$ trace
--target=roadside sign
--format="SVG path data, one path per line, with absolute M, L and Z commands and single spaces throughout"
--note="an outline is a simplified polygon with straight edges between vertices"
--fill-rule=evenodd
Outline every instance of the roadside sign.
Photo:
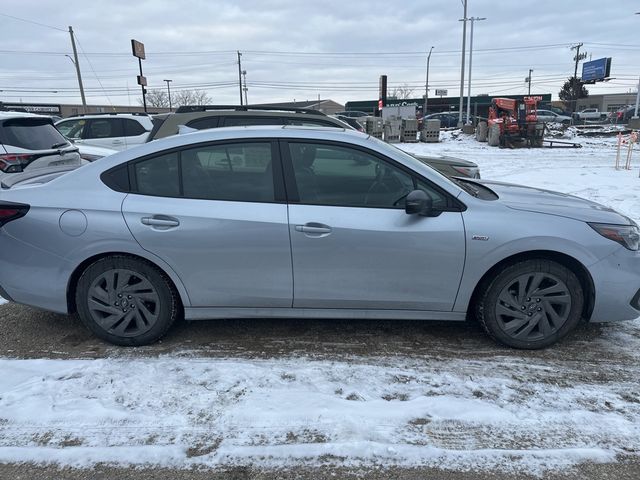
M 131 40 L 132 48 L 132 52 L 133 56 L 138 58 L 140 59 L 144 59 L 146 58 L 144 45 L 143 43 L 133 39 Z
M 440 97 L 447 96 L 448 92 L 448 90 L 446 89 L 436 89 L 435 91 L 435 95 Z
M 147 86 L 147 80 L 145 76 L 139 75 L 137 77 L 137 81 L 138 85 L 145 86 Z
M 581 78 L 582 82 L 588 82 L 593 83 L 604 80 L 606 78 L 610 76 L 611 58 L 608 58 L 602 58 L 584 63 L 583 66 Z

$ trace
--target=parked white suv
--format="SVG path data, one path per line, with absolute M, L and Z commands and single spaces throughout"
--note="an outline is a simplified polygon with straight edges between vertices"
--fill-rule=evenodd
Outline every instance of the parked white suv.
M 58 130 L 66 137 L 81 145 L 89 145 L 117 150 L 125 150 L 134 146 L 145 143 L 153 125 L 149 115 L 142 113 L 109 113 L 107 114 L 90 114 L 67 118 L 56 123 Z
M 82 162 L 77 147 L 67 140 L 55 127 L 50 117 L 28 113 L 8 111 L 0 111 L 0 177 L 6 174 L 12 174 L 44 167 L 73 166 L 80 166 Z

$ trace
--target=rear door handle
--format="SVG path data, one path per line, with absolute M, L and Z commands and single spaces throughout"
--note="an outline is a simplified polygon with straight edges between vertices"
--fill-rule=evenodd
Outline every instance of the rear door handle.
M 172 227 L 176 227 L 180 225 L 180 223 L 178 219 L 172 217 L 161 215 L 163 216 L 157 215 L 150 217 L 145 217 L 141 218 L 141 223 L 148 226 L 164 228 L 167 229 Z
M 294 230 L 313 236 L 325 236 L 331 233 L 332 231 L 331 227 L 323 224 L 317 223 L 308 223 L 304 225 L 296 225 Z

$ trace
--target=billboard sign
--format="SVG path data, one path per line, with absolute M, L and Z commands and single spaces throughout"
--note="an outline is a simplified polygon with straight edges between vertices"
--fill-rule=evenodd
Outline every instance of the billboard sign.
M 435 95 L 440 97 L 447 96 L 448 92 L 448 90 L 446 89 L 436 89 L 435 91 Z
M 132 52 L 133 56 L 138 58 L 140 59 L 144 59 L 146 58 L 144 45 L 143 43 L 133 39 L 131 40 L 132 48 Z
M 598 81 L 602 81 L 606 78 L 610 76 L 611 58 L 607 57 L 583 63 L 583 66 L 581 80 L 585 83 L 594 83 Z

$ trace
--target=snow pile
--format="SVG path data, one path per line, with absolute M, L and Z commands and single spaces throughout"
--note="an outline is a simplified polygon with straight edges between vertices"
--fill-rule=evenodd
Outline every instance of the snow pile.
M 569 387 L 538 380 L 541 372 L 554 370 L 553 362 L 541 363 L 516 356 L 473 361 L 393 358 L 328 361 L 301 359 L 268 360 L 163 358 L 157 359 L 53 360 L 0 360 L 0 462 L 51 462 L 80 467 L 102 462 L 125 464 L 150 464 L 173 467 L 251 465 L 270 467 L 305 465 L 371 465 L 428 466 L 446 469 L 496 469 L 509 472 L 525 471 L 542 475 L 547 469 L 564 469 L 583 461 L 612 462 L 621 451 L 640 451 L 640 406 L 632 397 L 638 386 L 627 379 L 600 385 L 578 382 Z M 640 324 L 634 324 L 635 333 L 640 332 Z
M 553 190 L 575 195 L 607 205 L 640 222 L 640 151 L 635 151 L 632 163 L 632 170 L 615 170 L 615 165 L 617 141 L 615 137 L 601 138 L 574 138 L 573 141 L 581 144 L 583 148 L 572 148 L 502 149 L 478 142 L 471 136 L 455 131 L 441 133 L 441 142 L 432 144 L 400 144 L 399 147 L 409 152 L 422 155 L 437 154 L 452 156 L 475 162 L 479 165 L 482 178 L 497 180 Z M 625 164 L 626 148 L 621 151 L 621 163 Z

